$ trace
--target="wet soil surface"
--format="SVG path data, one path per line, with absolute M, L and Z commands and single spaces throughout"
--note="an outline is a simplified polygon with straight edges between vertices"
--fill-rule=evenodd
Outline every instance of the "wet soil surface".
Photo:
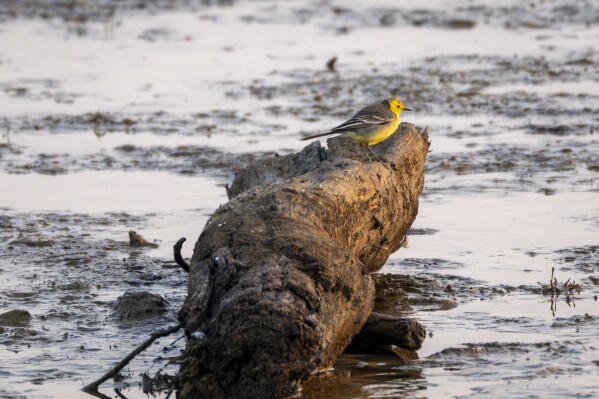
M 131 225 L 144 226 L 148 217 L 130 215 L 126 213 L 107 213 L 99 215 L 64 213 L 18 213 L 6 212 L 0 219 L 0 261 L 3 278 L 0 288 L 0 300 L 4 309 L 14 308 L 27 313 L 27 317 L 8 319 L 0 314 L 0 343 L 4 348 L 3 358 L 12 364 L 25 366 L 3 368 L 2 372 L 5 379 L 16 384 L 4 385 L 0 391 L 3 397 L 46 396 L 44 384 L 66 380 L 89 381 L 92 374 L 99 375 L 106 371 L 105 362 L 136 344 L 140 335 L 150 334 L 158 326 L 173 323 L 185 294 L 186 274 L 172 262 L 147 255 L 148 249 L 129 246 L 129 237 L 115 235 L 124 226 Z M 123 303 L 126 298 L 125 291 L 131 295 L 150 295 L 153 302 L 148 302 L 144 311 Z M 167 347 L 162 356 L 176 356 L 181 347 Z M 155 359 L 147 357 L 151 363 Z
M 49 175 L 64 174 L 89 170 L 144 171 L 169 171 L 186 175 L 204 175 L 208 173 L 221 178 L 230 178 L 236 169 L 264 156 L 271 156 L 275 154 L 262 152 L 247 154 L 236 154 L 229 152 L 223 152 L 211 147 L 191 146 L 179 146 L 172 148 L 159 146 L 153 147 L 130 145 L 117 146 L 110 151 L 99 153 L 75 155 L 69 153 L 57 154 L 34 154 L 30 157 L 24 157 L 22 152 L 13 147 L 3 159 L 5 162 L 3 170 L 13 174 L 34 172 Z
M 376 279 L 380 288 L 376 306 L 380 312 L 416 318 L 426 326 L 428 334 L 418 360 L 404 361 L 385 354 L 344 353 L 333 370 L 304 387 L 303 397 L 351 398 L 404 397 L 597 397 L 599 296 L 599 58 L 597 54 L 599 7 L 597 1 L 428 1 L 396 8 L 383 1 L 312 2 L 193 1 L 4 1 L 0 6 L 0 281 L 0 398 L 76 398 L 82 385 L 98 377 L 154 331 L 172 324 L 186 292 L 186 275 L 172 260 L 172 245 L 181 236 L 189 238 L 183 253 L 187 258 L 209 214 L 227 199 L 224 186 L 231 182 L 235 169 L 262 156 L 289 153 L 303 148 L 299 138 L 335 126 L 367 103 L 395 94 L 417 112 L 402 114 L 403 120 L 430 128 L 432 143 L 419 215 L 409 234 L 409 245 L 393 255 Z M 164 398 L 183 343 L 176 335 L 159 341 L 130 364 L 116 381 L 105 382 L 102 392 L 110 397 L 146 398 L 145 390 Z M 570 298 L 544 296 L 540 283 L 548 284 L 553 266 L 559 283 L 574 279 L 582 290 Z M 133 229 L 159 247 L 131 247 L 127 235 Z

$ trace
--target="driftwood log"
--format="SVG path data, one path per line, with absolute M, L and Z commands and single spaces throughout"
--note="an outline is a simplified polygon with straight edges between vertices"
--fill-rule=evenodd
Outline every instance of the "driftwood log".
M 395 134 L 385 141 L 371 148 L 383 162 L 369 161 L 366 152 L 356 144 L 340 138 L 328 139 L 328 150 L 315 141 L 298 153 L 256 161 L 238 173 L 228 191 L 230 201 L 222 206 L 211 216 L 196 244 L 190 265 L 188 296 L 179 315 L 189 338 L 179 373 L 182 398 L 283 398 L 296 393 L 306 378 L 330 367 L 364 325 L 372 312 L 376 289 L 370 274 L 380 269 L 390 254 L 398 250 L 418 212 L 418 199 L 424 184 L 424 164 L 429 145 L 427 132 L 404 122 Z

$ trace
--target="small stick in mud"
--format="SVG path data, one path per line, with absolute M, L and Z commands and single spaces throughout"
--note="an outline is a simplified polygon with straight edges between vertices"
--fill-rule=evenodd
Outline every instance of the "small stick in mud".
M 183 258 L 181 254 L 182 245 L 187 240 L 184 236 L 177 241 L 173 247 L 174 253 L 174 259 L 176 263 L 188 273 L 189 273 L 189 265 Z
M 166 329 L 155 332 L 146 340 L 115 366 L 100 378 L 82 388 L 82 391 L 87 392 L 95 392 L 102 383 L 113 377 L 123 368 L 136 356 L 143 351 L 157 339 L 161 337 L 167 336 L 181 329 L 183 325 L 180 323 Z

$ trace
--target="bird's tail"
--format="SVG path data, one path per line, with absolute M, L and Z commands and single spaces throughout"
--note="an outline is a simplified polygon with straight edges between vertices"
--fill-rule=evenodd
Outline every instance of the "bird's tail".
M 336 134 L 338 134 L 338 132 L 328 131 L 327 132 L 321 133 L 314 135 L 306 137 L 300 139 L 300 141 L 303 141 L 312 139 L 325 136 Z

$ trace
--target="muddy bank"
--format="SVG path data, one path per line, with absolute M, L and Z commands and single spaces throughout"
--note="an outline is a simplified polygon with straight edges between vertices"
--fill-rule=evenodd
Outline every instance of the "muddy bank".
M 450 261 L 441 259 L 408 259 L 400 262 L 391 262 L 393 266 L 392 273 L 377 274 L 373 275 L 377 292 L 374 310 L 383 313 L 402 317 L 415 315 L 425 311 L 447 311 L 472 301 L 491 301 L 510 296 L 529 295 L 537 295 L 543 300 L 542 290 L 539 285 L 515 285 L 503 284 L 497 285 L 456 274 L 451 274 L 452 270 L 458 273 L 463 265 Z M 408 269 L 417 270 L 417 274 L 401 274 L 401 269 Z M 592 291 L 583 296 L 587 298 L 592 295 Z
M 298 5 L 300 9 L 291 13 L 286 9 L 273 7 L 278 17 L 284 17 L 287 22 L 296 23 L 310 23 L 319 22 L 323 14 L 330 17 L 328 25 L 338 33 L 343 34 L 352 29 L 368 27 L 420 26 L 431 26 L 449 29 L 471 29 L 478 24 L 490 24 L 509 29 L 540 29 L 564 25 L 580 24 L 589 25 L 599 21 L 599 8 L 596 3 L 590 0 L 583 0 L 573 3 L 562 0 L 551 0 L 526 3 L 508 2 L 500 7 L 494 7 L 483 2 L 465 4 L 458 2 L 428 9 L 424 7 L 395 8 L 387 5 L 368 7 L 358 3 L 351 3 L 340 6 L 319 1 Z M 17 17 L 51 19 L 58 18 L 70 23 L 82 23 L 94 21 L 110 21 L 116 17 L 134 13 L 154 13 L 175 10 L 187 10 L 192 12 L 216 5 L 230 5 L 243 2 L 232 0 L 178 0 L 174 1 L 158 0 L 145 1 L 139 0 L 113 1 L 77 1 L 71 0 L 56 2 L 49 6 L 47 2 L 38 0 L 12 0 L 3 2 L 0 13 L 4 20 Z M 272 23 L 275 17 L 267 15 L 244 15 L 242 19 L 246 22 Z
M 558 260 L 562 265 L 562 270 L 569 271 L 576 271 L 588 277 L 580 281 L 582 283 L 586 285 L 591 284 L 595 286 L 599 286 L 599 276 L 596 275 L 599 270 L 599 246 L 595 245 L 589 245 L 589 246 L 573 248 L 568 248 L 557 251 Z M 599 294 L 596 290 L 594 294 Z
M 184 175 L 205 175 L 207 172 L 219 179 L 231 179 L 235 170 L 242 167 L 248 163 L 268 154 L 259 152 L 242 154 L 222 151 L 211 147 L 194 146 L 162 147 L 154 147 L 127 145 L 116 147 L 108 151 L 102 151 L 97 153 L 77 155 L 66 153 L 48 154 L 44 153 L 32 154 L 24 156 L 27 150 L 14 145 L 0 151 L 0 165 L 6 172 L 19 174 L 26 173 L 37 173 L 51 175 L 57 175 L 87 171 L 167 171 Z
M 293 81 L 282 85 L 270 85 L 267 81 L 253 82 L 251 86 L 229 92 L 230 97 L 244 94 L 262 99 L 273 99 L 286 96 L 292 92 L 299 95 L 302 105 L 278 112 L 293 111 L 309 123 L 321 113 L 341 117 L 351 113 L 355 106 L 351 98 L 375 98 L 398 92 L 411 104 L 417 112 L 448 113 L 456 115 L 490 113 L 496 117 L 518 118 L 535 116 L 542 117 L 560 116 L 569 121 L 579 121 L 570 130 L 564 127 L 554 131 L 546 125 L 547 133 L 563 135 L 575 133 L 584 134 L 592 133 L 595 126 L 587 124 L 588 118 L 593 119 L 597 109 L 597 91 L 592 88 L 599 75 L 598 68 L 599 60 L 591 48 L 572 50 L 561 48 L 544 56 L 499 56 L 475 55 L 435 56 L 413 62 L 406 68 L 399 68 L 389 65 L 374 67 L 372 71 L 357 71 L 349 65 L 344 69 L 337 67 L 338 73 L 332 74 L 326 71 L 291 71 L 288 75 Z M 543 133 L 543 127 L 536 122 L 528 120 L 530 133 Z M 588 82 L 591 86 L 578 92 L 571 90 L 580 81 Z M 572 87 L 564 86 L 561 91 L 557 83 L 573 83 Z M 555 96 L 547 96 L 545 91 L 555 92 Z M 390 73 L 386 68 L 397 69 Z M 542 85 L 548 85 L 544 91 Z
M 595 307 L 594 300 L 589 292 L 580 297 L 578 304 L 584 308 L 578 316 L 548 318 L 547 322 L 542 322 L 536 317 L 514 317 L 514 307 L 508 306 L 507 315 L 502 308 L 511 302 L 522 303 L 520 297 L 534 298 L 545 306 L 536 286 L 494 286 L 458 276 L 426 274 L 411 276 L 389 275 L 378 277 L 386 283 L 378 293 L 375 306 L 388 312 L 413 312 L 426 320 L 428 314 L 435 320 L 435 310 L 449 316 L 453 320 L 446 320 L 435 327 L 427 326 L 429 336 L 425 342 L 433 345 L 437 339 L 446 340 L 452 336 L 442 329 L 447 328 L 453 323 L 475 323 L 476 330 L 458 329 L 454 332 L 462 336 L 466 334 L 471 343 L 447 347 L 440 351 L 424 348 L 426 356 L 417 361 L 394 360 L 386 355 L 373 353 L 347 353 L 336 363 L 334 371 L 306 385 L 303 394 L 308 398 L 327 396 L 338 398 L 347 397 L 377 397 L 382 394 L 386 397 L 399 397 L 418 398 L 425 394 L 429 396 L 461 394 L 465 397 L 476 397 L 482 393 L 493 394 L 501 390 L 513 398 L 528 392 L 542 390 L 548 376 L 570 375 L 576 382 L 576 387 L 560 388 L 543 396 L 558 398 L 574 391 L 590 398 L 597 391 L 594 385 L 585 383 L 584 373 L 596 371 L 594 363 L 584 360 L 595 351 L 585 344 L 597 326 L 597 317 L 584 312 Z M 441 307 L 448 300 L 452 300 L 457 309 L 466 308 L 456 316 Z M 448 383 L 436 386 L 430 383 L 441 378 L 460 381 L 460 385 Z M 567 306 L 561 298 L 558 311 L 572 310 L 573 305 Z M 555 341 L 552 335 L 546 335 L 547 326 L 562 339 Z M 497 308 L 489 314 L 483 314 L 484 305 Z M 492 365 L 492 377 L 480 369 L 489 370 L 487 365 Z M 544 313 L 551 316 L 550 305 L 548 301 Z M 386 306 L 398 300 L 400 307 Z M 431 263 L 430 260 L 422 259 L 421 264 Z M 534 338 L 527 335 L 531 332 L 538 335 Z M 566 356 L 573 361 L 563 361 Z M 438 264 L 445 261 L 437 259 Z
M 190 0 L 154 0 L 96 1 L 92 0 L 86 1 L 66 0 L 49 3 L 42 0 L 9 0 L 2 3 L 0 10 L 0 17 L 5 21 L 14 18 L 38 18 L 51 20 L 57 18 L 72 23 L 81 23 L 113 20 L 117 14 L 124 14 L 137 12 L 146 13 L 154 13 L 162 11 L 177 10 L 186 8 L 192 11 L 199 6 L 205 6 L 213 4 L 220 5 L 227 5 L 234 2 L 230 0 L 202 0 L 198 1 Z M 80 35 L 86 31 L 79 31 Z
M 27 131 L 39 131 L 55 133 L 75 132 L 93 132 L 98 138 L 110 133 L 133 133 L 148 132 L 159 135 L 180 134 L 189 136 L 202 135 L 209 137 L 213 135 L 226 135 L 239 132 L 247 124 L 251 124 L 250 136 L 265 132 L 273 133 L 281 130 L 285 127 L 280 124 L 253 118 L 251 114 L 243 111 L 214 109 L 183 115 L 179 115 L 162 110 L 148 113 L 93 112 L 76 115 L 62 114 L 55 113 L 50 115 L 33 117 L 29 116 L 17 116 L 10 118 L 4 118 L 0 123 L 0 127 L 12 132 Z M 25 98 L 33 101 L 43 99 L 35 92 L 40 91 L 48 93 L 50 84 L 57 89 L 55 94 L 60 95 L 59 83 L 47 82 L 39 89 L 35 89 L 35 82 L 17 81 L 4 81 L 0 84 L 4 91 L 11 96 L 19 92 L 19 98 Z M 34 86 L 31 90 L 28 86 Z
M 93 236 L 118 234 L 118 226 L 129 224 L 143 225 L 145 218 L 126 214 L 107 214 L 100 216 L 84 214 L 46 213 L 42 214 L 18 214 L 2 215 L 0 230 L 1 259 L 5 262 L 10 259 L 15 268 L 26 271 L 24 275 L 9 275 L 2 285 L 1 295 L 8 306 L 31 310 L 33 315 L 30 326 L 36 330 L 37 339 L 54 341 L 52 335 L 58 329 L 72 330 L 65 323 L 76 322 L 75 331 L 83 332 L 88 328 L 92 331 L 100 329 L 105 319 L 111 319 L 112 301 L 107 298 L 118 296 L 119 291 L 147 289 L 153 287 L 159 281 L 162 288 L 171 286 L 171 290 L 164 295 L 174 303 L 180 303 L 183 295 L 178 288 L 186 279 L 171 260 L 163 260 L 145 255 L 146 249 L 129 247 L 126 233 L 121 233 L 121 239 L 100 239 Z M 174 320 L 175 309 L 169 306 L 164 321 Z M 45 320 L 58 320 L 49 331 L 45 326 Z M 5 265 L 2 272 L 7 272 Z M 82 298 L 87 299 L 79 304 Z
M 148 249 L 131 247 L 126 232 L 127 226 L 144 226 L 152 216 L 132 215 L 125 213 L 106 213 L 101 215 L 64 213 L 13 213 L 4 211 L 0 218 L 0 272 L 4 276 L 0 288 L 0 299 L 4 309 L 13 309 L 0 315 L 0 341 L 6 350 L 5 356 L 7 360 L 29 366 L 2 370 L 4 375 L 14 381 L 25 381 L 42 386 L 66 380 L 79 379 L 88 380 L 91 369 L 95 375 L 120 356 L 120 348 L 126 351 L 144 335 L 154 330 L 156 324 L 170 323 L 176 319 L 176 312 L 184 297 L 183 287 L 187 278 L 170 258 L 162 259 L 147 255 Z M 170 358 L 177 355 L 180 346 L 165 347 L 161 355 L 164 360 L 156 359 L 156 352 L 140 357 L 146 361 L 155 360 L 159 370 L 166 367 Z M 5 389 L 0 392 L 6 398 L 21 397 L 17 390 Z M 50 347 L 55 349 L 40 358 L 38 354 Z M 161 298 L 156 302 L 148 303 L 148 298 Z
M 583 356 L 587 353 L 582 340 L 574 339 L 563 343 L 552 341 L 532 344 L 522 343 L 501 343 L 471 344 L 446 349 L 418 362 L 395 361 L 380 355 L 349 355 L 339 362 L 335 370 L 318 381 L 313 381 L 305 387 L 302 397 L 310 398 L 329 397 L 361 397 L 365 395 L 376 397 L 377 393 L 382 393 L 386 397 L 401 397 L 416 398 L 452 392 L 471 397 L 493 393 L 499 388 L 508 396 L 528 395 L 534 391 L 542 390 L 547 378 L 570 375 L 574 369 L 587 372 L 594 372 L 595 364 L 579 362 L 575 367 L 562 364 L 556 359 L 563 356 Z M 450 379 L 477 378 L 466 384 L 447 387 L 432 387 L 429 383 L 430 379 L 442 377 Z M 578 387 L 574 390 L 584 397 L 592 397 L 597 389 L 591 384 L 585 384 L 582 377 L 574 377 Z M 573 389 L 561 386 L 551 393 L 543 394 L 547 397 L 557 398 L 569 395 Z M 495 371 L 492 376 L 502 376 L 498 382 L 490 376 L 486 377 L 476 370 L 488 364 L 492 364 Z M 523 372 L 513 372 L 514 362 L 525 365 Z

